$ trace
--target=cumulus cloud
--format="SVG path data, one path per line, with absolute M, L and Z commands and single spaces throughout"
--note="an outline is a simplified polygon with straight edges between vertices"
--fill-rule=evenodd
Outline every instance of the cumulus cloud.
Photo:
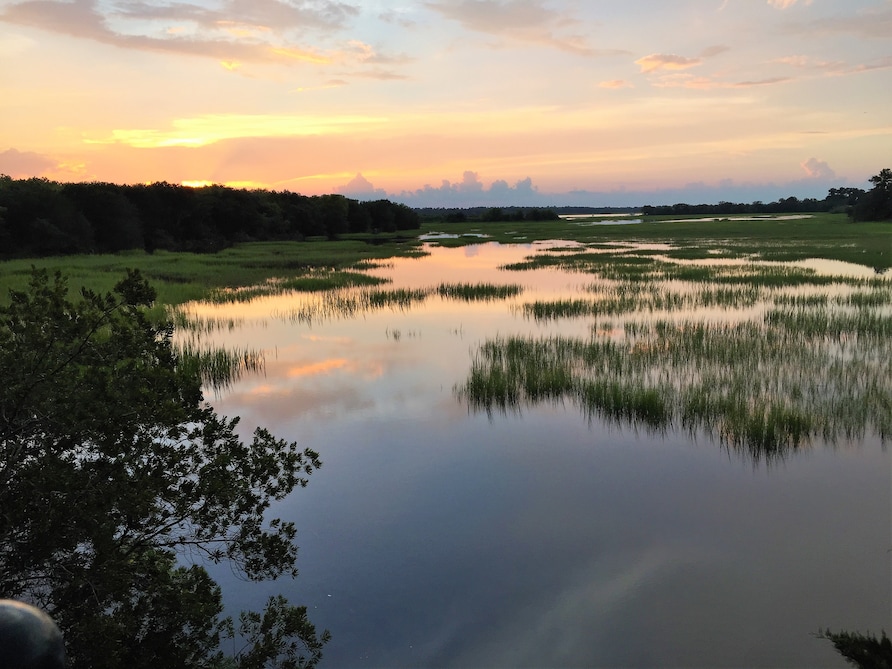
M 386 191 L 382 189 L 376 189 L 372 183 L 360 173 L 357 173 L 355 177 L 348 183 L 336 189 L 337 193 L 359 200 L 374 200 L 385 199 L 388 197 Z
M 14 148 L 10 148 L 0 153 L 0 174 L 5 174 L 14 178 L 28 178 L 36 176 L 41 176 L 56 166 L 56 162 L 40 154 L 32 152 L 21 152 Z
M 673 54 L 661 54 L 655 53 L 636 60 L 635 64 L 639 65 L 642 73 L 647 73 L 665 70 L 682 70 L 702 64 L 702 60 L 698 58 L 689 58 Z
M 836 179 L 836 172 L 825 162 L 813 157 L 801 163 L 802 168 L 810 179 L 819 180 L 831 180 Z
M 422 188 L 391 195 L 390 198 L 417 207 L 460 207 L 483 206 L 542 206 L 541 197 L 537 188 L 529 177 L 519 180 L 512 185 L 502 179 L 493 181 L 488 188 L 481 180 L 477 172 L 465 171 L 460 182 L 454 183 L 444 179 L 439 187 L 432 186 L 428 184 Z

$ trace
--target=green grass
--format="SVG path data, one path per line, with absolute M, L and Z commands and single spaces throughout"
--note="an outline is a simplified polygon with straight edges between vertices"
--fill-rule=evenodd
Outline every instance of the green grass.
M 174 305 L 225 293 L 225 289 L 243 289 L 250 286 L 264 286 L 272 280 L 291 282 L 292 289 L 301 289 L 299 281 L 306 280 L 313 291 L 341 287 L 356 281 L 355 274 L 343 276 L 339 273 L 368 267 L 368 263 L 400 256 L 416 256 L 423 253 L 416 241 L 395 241 L 391 243 L 370 244 L 360 239 L 346 239 L 338 241 L 314 241 L 241 244 L 214 254 L 175 253 L 160 251 L 150 254 L 139 252 L 102 255 L 60 257 L 4 261 L 0 263 L 0 300 L 6 301 L 9 289 L 26 289 L 32 266 L 60 271 L 69 278 L 69 285 L 74 289 L 84 287 L 100 292 L 108 292 L 124 276 L 126 269 L 139 269 L 157 290 L 160 304 Z
M 679 248 L 670 252 L 671 257 L 685 258 L 708 257 L 707 250 L 720 250 L 726 257 L 743 257 L 756 256 L 764 260 L 784 261 L 799 260 L 818 257 L 845 261 L 882 269 L 892 268 L 892 224 L 886 222 L 852 223 L 845 215 L 820 213 L 803 220 L 703 221 L 695 217 L 669 222 L 663 217 L 646 217 L 641 224 L 588 226 L 566 221 L 491 223 L 443 223 L 438 225 L 443 231 L 454 234 L 465 234 L 474 231 L 489 234 L 493 242 L 512 243 L 520 236 L 526 241 L 558 239 L 601 245 L 607 242 L 651 242 L 670 243 Z M 463 238 L 447 241 L 450 246 L 479 243 L 480 239 Z

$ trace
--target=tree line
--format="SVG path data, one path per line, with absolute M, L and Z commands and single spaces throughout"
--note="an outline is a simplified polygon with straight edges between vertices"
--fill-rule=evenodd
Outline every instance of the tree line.
M 847 213 L 854 221 L 871 221 L 892 220 L 892 169 L 883 169 L 880 173 L 869 180 L 874 186 L 869 192 L 859 188 L 845 187 L 831 188 L 825 198 L 820 200 L 813 198 L 799 199 L 795 197 L 782 198 L 774 202 L 768 203 L 757 201 L 748 204 L 722 201 L 717 204 L 690 204 L 680 203 L 672 205 L 654 206 L 644 206 L 641 211 L 645 215 L 722 215 L 812 213 L 824 212 Z
M 220 185 L 194 188 L 162 182 L 128 185 L 99 182 L 60 183 L 41 178 L 16 180 L 0 174 L 0 256 L 17 257 L 112 252 L 134 249 L 211 252 L 245 241 L 296 240 L 319 236 L 333 239 L 344 233 L 390 232 L 420 228 L 420 218 L 411 207 L 386 200 L 361 202 L 339 195 L 304 196 L 293 192 L 238 189 Z

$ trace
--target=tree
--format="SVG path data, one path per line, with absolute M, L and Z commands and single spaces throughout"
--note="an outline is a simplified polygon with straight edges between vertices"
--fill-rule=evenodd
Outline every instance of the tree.
M 861 669 L 892 669 L 892 643 L 883 630 L 880 639 L 871 634 L 843 631 L 835 633 L 827 630 L 818 632 L 817 638 L 831 641 L 839 654 L 850 664 Z
M 279 634 L 255 652 L 225 659 L 219 648 L 221 639 L 236 635 L 232 621 L 222 619 L 221 590 L 203 567 L 203 561 L 228 562 L 247 579 L 258 580 L 296 574 L 295 528 L 292 523 L 264 519 L 270 504 L 307 483 L 307 477 L 321 464 L 317 453 L 278 439 L 259 427 L 248 444 L 236 435 L 238 420 L 218 416 L 203 400 L 198 372 L 178 356 L 171 344 L 172 326 L 150 322 L 143 309 L 154 301 L 154 291 L 137 272 L 131 272 L 106 296 L 83 290 L 79 299 L 69 300 L 65 279 L 34 270 L 28 292 L 10 292 L 10 305 L 0 308 L 0 448 L 0 596 L 27 600 L 50 613 L 63 631 L 72 667 L 181 667 L 266 666 L 280 655 L 306 667 L 317 663 L 328 633 L 317 634 L 304 609 L 276 599 L 263 615 L 264 629 L 278 628 Z M 251 639 L 253 617 L 247 617 L 239 632 Z
M 869 181 L 874 184 L 873 188 L 860 198 L 855 205 L 852 214 L 855 221 L 871 221 L 892 220 L 892 169 L 885 168 L 877 175 L 871 177 Z

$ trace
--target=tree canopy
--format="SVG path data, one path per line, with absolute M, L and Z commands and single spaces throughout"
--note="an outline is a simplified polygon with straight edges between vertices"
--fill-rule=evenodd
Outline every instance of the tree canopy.
M 855 220 L 892 220 L 892 169 L 886 168 L 869 180 L 874 187 L 856 202 L 852 215 Z
M 114 252 L 131 249 L 212 252 L 244 241 L 301 240 L 315 235 L 334 238 L 343 233 L 391 232 L 419 228 L 420 220 L 415 211 L 405 205 L 388 201 L 360 202 L 338 195 L 306 196 L 294 192 L 238 189 L 220 185 L 193 188 L 162 182 L 148 184 L 122 185 L 100 182 L 63 183 L 37 178 L 16 180 L 0 174 L 0 256 L 27 257 L 79 253 Z
M 245 579 L 259 580 L 297 574 L 294 524 L 266 517 L 270 504 L 306 484 L 309 476 L 320 464 L 318 453 L 276 438 L 261 427 L 244 443 L 237 434 L 238 419 L 219 417 L 203 399 L 198 373 L 180 360 L 171 344 L 172 326 L 149 322 L 143 309 L 154 300 L 154 290 L 133 271 L 108 295 L 84 291 L 72 301 L 65 279 L 35 270 L 28 292 L 11 292 L 10 305 L 0 308 L 0 478 L 0 596 L 28 601 L 49 612 L 63 631 L 72 667 L 225 667 L 312 666 L 319 658 L 328 633 L 317 634 L 304 609 L 274 597 L 264 613 L 243 614 L 240 626 L 222 617 L 221 590 L 204 568 L 205 561 L 230 563 Z M 232 657 L 224 657 L 219 644 L 228 636 L 249 641 L 246 649 Z

